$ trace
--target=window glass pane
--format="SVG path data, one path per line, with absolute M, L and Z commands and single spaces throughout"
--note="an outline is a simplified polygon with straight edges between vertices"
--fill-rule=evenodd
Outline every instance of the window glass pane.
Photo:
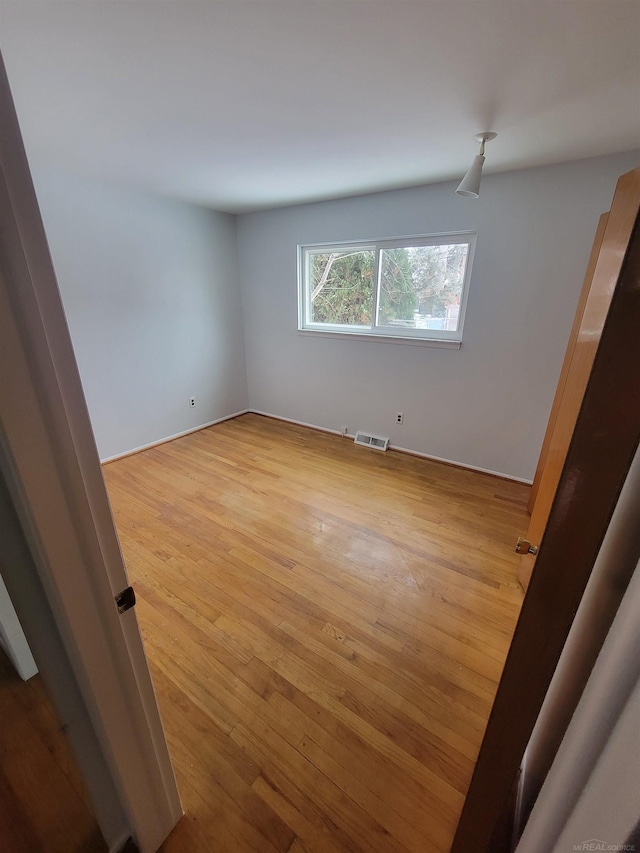
M 371 326 L 373 297 L 375 254 L 373 249 L 346 249 L 342 251 L 308 252 L 309 271 L 310 321 L 314 323 L 321 323 Z
M 469 245 L 458 244 L 408 247 L 381 250 L 380 285 L 377 325 L 389 327 L 453 331 L 457 330 Z

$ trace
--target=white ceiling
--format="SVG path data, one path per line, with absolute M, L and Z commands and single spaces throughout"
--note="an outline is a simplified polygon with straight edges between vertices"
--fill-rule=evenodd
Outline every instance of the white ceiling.
M 32 165 L 125 182 L 220 209 L 235 212 L 445 180 L 462 176 L 478 149 L 472 135 L 481 130 L 497 130 L 499 138 L 487 146 L 487 173 L 640 148 L 640 1 L 614 0 L 425 0 L 418 2 L 361 0 L 233 0 L 203 2 L 142 0 L 78 0 L 74 2 L 5 0 L 0 3 L 0 41 Z

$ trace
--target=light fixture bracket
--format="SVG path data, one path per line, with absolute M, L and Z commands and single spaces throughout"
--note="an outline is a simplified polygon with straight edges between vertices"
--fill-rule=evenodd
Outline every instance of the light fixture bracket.
M 493 132 L 483 132 L 475 134 L 474 139 L 480 143 L 493 140 L 497 137 L 497 133 Z
M 482 132 L 477 134 L 473 137 L 480 143 L 480 155 L 484 157 L 485 149 L 485 143 L 497 137 L 497 133 L 493 132 Z

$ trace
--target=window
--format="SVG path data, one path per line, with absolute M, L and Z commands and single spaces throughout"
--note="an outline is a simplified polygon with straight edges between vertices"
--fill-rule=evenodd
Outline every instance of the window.
M 475 233 L 454 234 L 325 245 L 299 246 L 299 329 L 303 331 L 457 342 L 461 341 L 467 294 L 475 242 Z

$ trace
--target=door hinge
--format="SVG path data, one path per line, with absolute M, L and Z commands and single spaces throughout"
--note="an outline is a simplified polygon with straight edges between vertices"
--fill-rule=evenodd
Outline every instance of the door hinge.
M 135 593 L 133 587 L 131 585 L 116 595 L 114 597 L 118 611 L 121 615 L 124 613 L 135 605 L 136 601 Z
M 531 554 L 536 555 L 538 552 L 538 546 L 532 545 L 530 541 L 522 537 L 519 537 L 515 548 L 516 553 L 521 554 Z

